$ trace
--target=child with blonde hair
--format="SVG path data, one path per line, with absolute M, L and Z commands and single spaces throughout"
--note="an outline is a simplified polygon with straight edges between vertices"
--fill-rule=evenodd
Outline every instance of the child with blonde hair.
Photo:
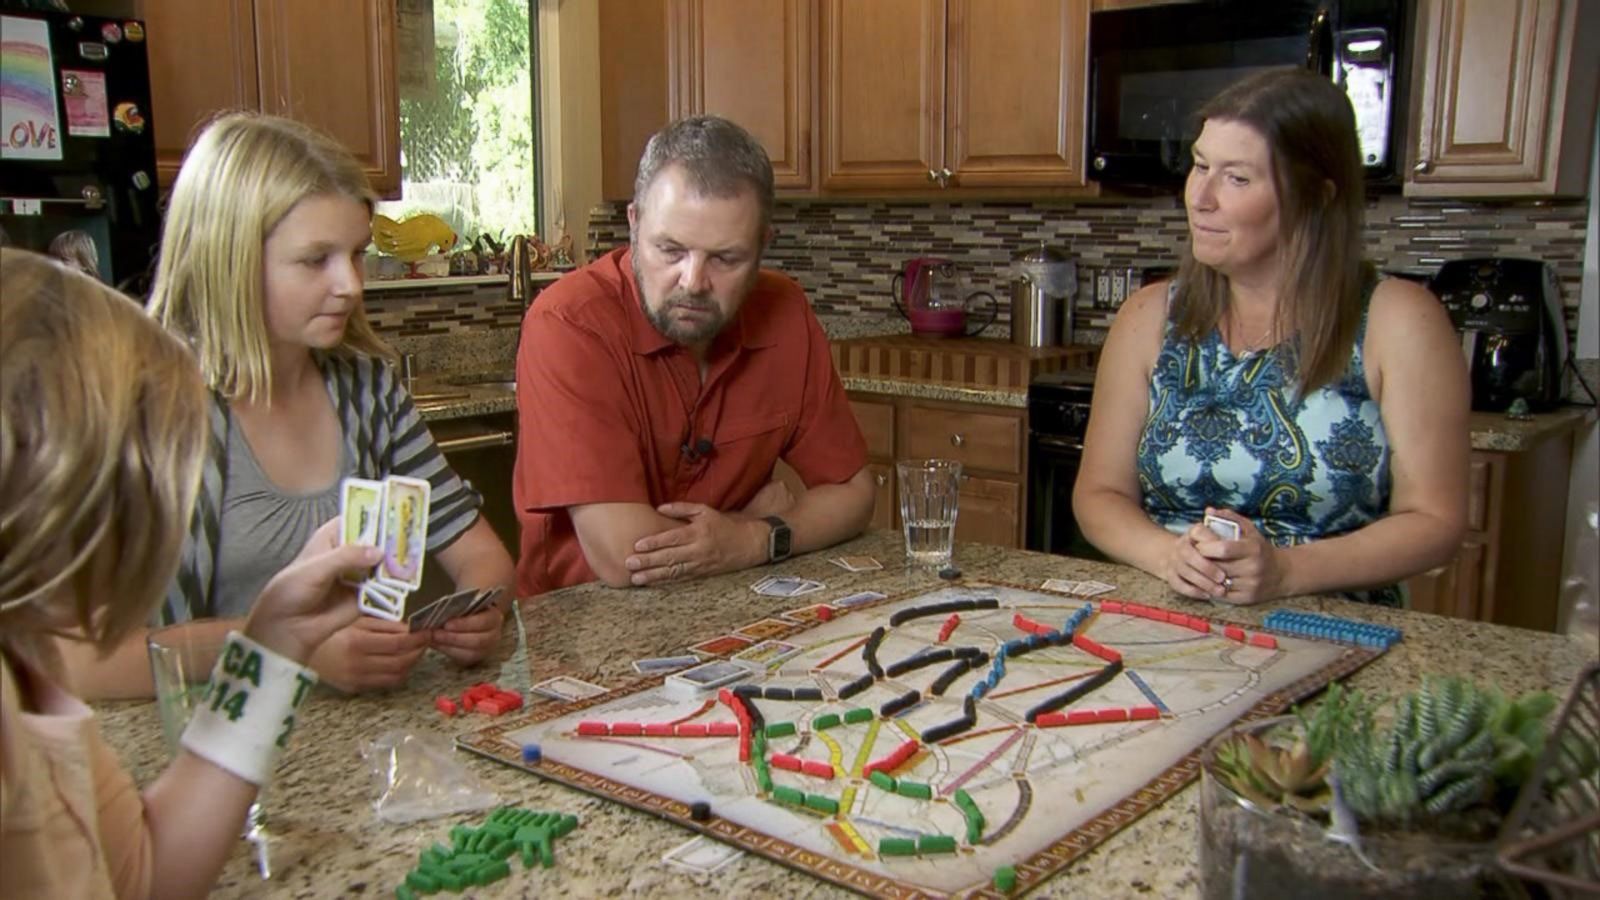
M 192 355 L 129 300 L 93 280 L 34 253 L 0 248 L 0 897 L 204 896 L 233 847 L 250 803 L 273 771 L 285 725 L 317 676 L 302 664 L 330 637 L 358 617 L 354 597 L 337 579 L 344 570 L 373 564 L 381 554 L 372 548 L 335 545 L 335 522 L 315 531 L 293 562 L 267 583 L 223 651 L 239 664 L 231 675 L 219 661 L 211 689 L 249 688 L 236 718 L 203 704 L 194 713 L 172 765 L 141 794 L 101 739 L 90 710 L 70 692 L 55 638 L 71 632 L 93 652 L 107 652 L 143 626 L 177 566 L 206 451 L 206 392 Z
M 340 481 L 350 476 L 377 479 L 399 474 L 431 482 L 426 548 L 462 590 L 511 584 L 511 557 L 478 511 L 482 499 L 446 463 L 391 365 L 392 354 L 370 327 L 363 312 L 363 256 L 371 238 L 373 194 L 359 165 L 341 145 L 302 124 L 272 116 L 235 112 L 207 125 L 187 154 L 171 192 L 149 308 L 156 320 L 191 347 L 206 385 L 209 437 L 199 495 L 179 567 L 160 612 L 162 623 L 233 621 L 247 614 L 250 597 L 292 558 L 317 525 L 338 513 Z M 397 686 L 430 646 L 463 666 L 481 661 L 498 646 L 508 600 L 432 629 L 411 632 L 406 624 L 365 616 L 335 634 L 311 661 L 324 680 L 348 692 Z M 92 668 L 87 687 L 96 697 L 150 693 L 149 677 L 135 646 Z

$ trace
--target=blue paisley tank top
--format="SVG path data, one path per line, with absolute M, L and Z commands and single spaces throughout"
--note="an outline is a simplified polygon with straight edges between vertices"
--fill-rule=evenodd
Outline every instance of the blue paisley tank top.
M 1206 506 L 1226 507 L 1250 518 L 1263 535 L 1276 546 L 1287 546 L 1351 532 L 1386 514 L 1390 495 L 1389 446 L 1377 405 L 1368 388 L 1363 362 L 1366 313 L 1364 309 L 1348 367 L 1338 381 L 1299 397 L 1293 374 L 1293 343 L 1234 356 L 1216 328 L 1198 343 L 1174 335 L 1171 314 L 1150 383 L 1149 412 L 1136 454 L 1143 507 L 1152 520 L 1177 534 L 1203 519 Z M 1399 591 L 1393 586 L 1346 596 L 1385 605 L 1399 605 Z

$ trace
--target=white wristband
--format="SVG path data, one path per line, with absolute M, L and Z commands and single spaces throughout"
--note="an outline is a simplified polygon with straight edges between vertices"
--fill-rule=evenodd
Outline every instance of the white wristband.
M 267 783 L 295 722 L 294 713 L 317 682 L 316 672 L 280 655 L 235 631 L 228 635 L 203 698 L 195 709 L 181 739 L 182 747 L 257 786 Z

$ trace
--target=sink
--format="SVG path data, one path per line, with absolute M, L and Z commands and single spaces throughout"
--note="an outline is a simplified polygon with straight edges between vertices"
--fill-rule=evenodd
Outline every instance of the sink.
M 459 388 L 485 388 L 501 390 L 514 393 L 516 384 L 513 372 L 502 371 L 485 373 L 451 376 L 443 379 L 445 384 Z
M 470 393 L 465 390 L 453 390 L 445 388 L 432 388 L 417 391 L 412 394 L 413 401 L 418 405 L 435 404 L 459 400 L 464 400 L 470 398 Z
M 506 371 L 493 372 L 450 376 L 442 379 L 446 384 L 459 387 L 466 386 L 493 385 L 498 386 L 514 386 L 515 382 L 514 372 Z

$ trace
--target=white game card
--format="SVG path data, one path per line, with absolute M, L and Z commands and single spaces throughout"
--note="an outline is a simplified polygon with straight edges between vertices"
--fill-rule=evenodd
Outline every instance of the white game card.
M 1203 524 L 1219 538 L 1225 540 L 1240 540 L 1241 530 L 1239 525 L 1233 521 L 1210 514 L 1204 517 Z
M 379 566 L 378 578 L 415 590 L 421 586 L 423 563 L 425 557 L 431 487 L 427 481 L 391 475 L 387 480 L 384 508 L 382 542 L 384 556 Z
M 386 487 L 385 481 L 353 478 L 345 478 L 341 483 L 340 516 L 340 545 L 382 546 L 382 516 Z M 354 570 L 343 575 L 342 580 L 353 586 L 357 586 L 372 574 L 370 570 Z

